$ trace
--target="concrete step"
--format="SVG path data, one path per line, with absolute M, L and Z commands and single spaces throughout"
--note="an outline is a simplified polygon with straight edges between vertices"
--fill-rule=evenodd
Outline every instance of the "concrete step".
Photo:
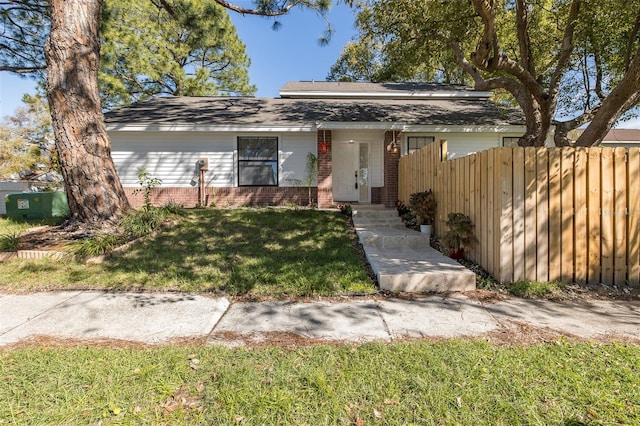
M 401 220 L 395 219 L 362 220 L 355 218 L 353 220 L 353 225 L 357 228 L 382 228 L 387 227 L 400 228 L 405 228 L 404 224 Z
M 374 210 L 357 210 L 353 209 L 353 217 L 377 219 L 380 218 L 399 218 L 396 209 L 388 209 L 382 210 L 378 209 Z
M 408 248 L 399 248 L 392 250 L 370 246 L 365 251 L 366 255 L 373 270 L 376 275 L 381 289 L 391 291 L 414 292 L 436 292 L 469 291 L 476 289 L 476 278 L 475 274 L 454 260 L 447 257 L 431 247 L 418 249 Z
M 394 249 L 406 247 L 417 249 L 427 248 L 430 247 L 429 239 L 424 235 L 403 227 L 404 228 L 393 228 L 370 230 L 361 230 L 358 234 L 360 238 L 360 242 L 365 246 L 365 251 L 368 246 L 376 248 L 383 248 Z

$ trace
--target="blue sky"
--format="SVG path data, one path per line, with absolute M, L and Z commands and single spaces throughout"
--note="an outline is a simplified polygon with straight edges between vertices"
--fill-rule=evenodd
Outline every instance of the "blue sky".
M 282 86 L 288 81 L 313 80 L 324 80 L 331 66 L 338 58 L 342 48 L 355 35 L 353 11 L 341 2 L 329 12 L 328 17 L 335 32 L 330 43 L 325 46 L 319 45 L 318 39 L 326 28 L 326 23 L 312 11 L 296 8 L 288 15 L 277 18 L 283 24 L 277 32 L 272 29 L 274 19 L 254 16 L 244 16 L 231 11 L 230 15 L 240 37 L 246 45 L 247 52 L 252 62 L 250 69 L 250 81 L 259 88 L 255 96 L 264 97 L 275 97 Z M 16 107 L 20 105 L 23 93 L 35 93 L 35 86 L 32 80 L 0 71 L 0 118 L 12 114 Z M 640 117 L 621 124 L 619 127 L 630 128 L 640 128 Z M 238 4 L 246 3 L 246 0 L 238 0 Z
M 343 4 L 333 6 L 328 17 L 335 32 L 329 45 L 320 46 L 318 40 L 326 28 L 326 22 L 312 11 L 296 8 L 288 15 L 277 18 L 283 25 L 276 31 L 272 30 L 273 19 L 248 15 L 244 16 L 230 11 L 230 15 L 240 37 L 246 45 L 248 55 L 251 59 L 250 76 L 251 83 L 257 86 L 258 90 L 256 96 L 265 97 L 275 97 L 282 86 L 288 81 L 311 80 L 324 80 L 331 66 L 339 56 L 341 49 L 352 37 L 355 33 L 353 26 L 354 16 L 352 10 Z M 21 99 L 24 93 L 35 93 L 35 85 L 31 79 L 24 78 L 0 71 L 0 117 L 12 114 L 17 106 L 21 104 Z

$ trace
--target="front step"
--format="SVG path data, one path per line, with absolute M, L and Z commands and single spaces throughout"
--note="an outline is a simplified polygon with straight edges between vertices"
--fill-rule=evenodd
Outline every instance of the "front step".
M 470 291 L 476 288 L 476 274 L 431 247 L 418 250 L 407 248 L 400 248 L 392 251 L 370 247 L 364 250 L 372 268 L 376 275 L 381 289 L 396 292 L 435 292 Z
M 374 231 L 363 230 L 359 232 L 360 242 L 365 246 L 369 246 L 377 248 L 387 248 L 394 249 L 403 247 L 407 247 L 417 249 L 422 249 L 430 247 L 430 243 L 427 236 L 405 228 L 395 230 L 391 229 Z
M 353 222 L 367 258 L 376 276 L 381 289 L 396 292 L 437 292 L 468 291 L 476 289 L 476 278 L 475 274 L 452 259 L 443 255 L 431 247 L 427 237 L 418 232 L 405 227 L 395 209 L 366 208 L 358 206 L 353 212 Z

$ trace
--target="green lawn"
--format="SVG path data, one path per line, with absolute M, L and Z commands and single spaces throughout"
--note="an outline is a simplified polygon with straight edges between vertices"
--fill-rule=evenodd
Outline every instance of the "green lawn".
M 0 291 L 26 291 L 77 288 L 140 289 L 194 291 L 221 291 L 234 295 L 275 296 L 333 295 L 374 291 L 376 286 L 367 273 L 354 233 L 349 231 L 345 217 L 337 213 L 298 209 L 240 209 L 236 210 L 193 210 L 180 220 L 178 225 L 153 238 L 145 239 L 120 256 L 113 258 L 101 265 L 88 265 L 70 260 L 64 262 L 48 260 L 30 261 L 14 260 L 0 264 Z
M 195 424 L 288 425 L 361 424 L 418 425 L 441 424 L 481 425 L 546 424 L 571 425 L 637 424 L 640 420 L 640 347 L 626 344 L 567 343 L 559 342 L 527 347 L 497 347 L 486 342 L 469 340 L 450 340 L 442 342 L 384 343 L 296 348 L 229 349 L 219 347 L 165 347 L 146 349 L 109 349 L 96 347 L 0 349 L 0 424 Z
M 10 235 L 25 232 L 27 229 L 44 225 L 53 225 L 61 223 L 63 219 L 53 218 L 54 219 L 32 220 L 14 220 L 3 217 L 0 217 L 0 235 Z

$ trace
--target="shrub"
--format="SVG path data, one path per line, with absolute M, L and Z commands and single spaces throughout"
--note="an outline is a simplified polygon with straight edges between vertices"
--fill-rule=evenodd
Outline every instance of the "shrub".
M 166 215 L 185 216 L 187 213 L 185 207 L 181 204 L 171 200 L 161 207 L 161 211 L 162 209 Z
M 14 233 L 0 235 L 0 251 L 16 251 L 18 247 L 20 241 L 19 234 L 14 232 Z
M 414 193 L 410 195 L 410 206 L 417 218 L 420 225 L 432 225 L 435 219 L 437 204 L 435 197 L 431 189 L 427 191 Z
M 338 207 L 340 209 L 341 213 L 349 217 L 353 216 L 352 215 L 352 208 L 350 204 L 339 204 Z
M 160 208 L 150 207 L 152 208 L 143 208 L 129 213 L 123 217 L 120 224 L 124 235 L 133 239 L 142 237 L 149 234 L 161 226 L 167 215 L 166 211 Z
M 115 234 L 99 234 L 91 237 L 87 238 L 76 244 L 74 246 L 71 251 L 72 254 L 79 258 L 84 259 L 109 253 L 119 246 L 126 242 L 123 236 Z
M 457 250 L 471 247 L 477 240 L 474 234 L 474 226 L 472 223 L 470 218 L 462 213 L 449 213 L 447 222 L 446 223 L 449 228 L 449 230 L 444 237 L 444 244 L 451 250 Z

